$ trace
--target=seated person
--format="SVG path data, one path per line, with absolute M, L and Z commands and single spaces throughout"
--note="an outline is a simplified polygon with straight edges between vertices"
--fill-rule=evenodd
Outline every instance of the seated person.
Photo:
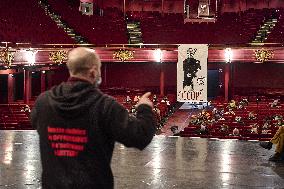
M 262 128 L 265 129 L 269 129 L 271 126 L 271 121 L 267 120 L 268 121 L 265 121 Z
M 130 96 L 127 95 L 126 99 L 126 103 L 131 103 L 132 101 L 130 97 Z
M 242 123 L 243 124 L 244 123 L 241 116 L 237 116 L 236 115 L 235 120 L 237 123 Z
M 179 134 L 179 130 L 178 126 L 173 126 L 171 127 L 170 128 L 171 132 L 172 130 L 173 136 L 179 136 L 180 132 Z
M 233 109 L 229 109 L 228 112 L 225 112 L 224 115 L 235 115 L 235 111 L 234 113 Z
M 132 105 L 130 109 L 127 111 L 131 114 L 129 115 L 136 116 L 137 111 L 135 105 Z
M 269 161 L 280 161 L 281 159 L 281 152 L 283 157 L 284 138 L 284 125 L 283 125 L 279 127 L 276 133 L 272 139 L 268 142 L 260 142 L 260 146 L 264 148 L 269 150 L 271 149 L 273 144 L 277 145 L 276 146 L 275 152 L 276 152 L 273 156 L 269 158 Z
M 240 103 L 241 103 L 246 106 L 248 106 L 249 103 L 247 98 L 243 98 Z
M 29 106 L 29 105 L 26 104 L 21 110 L 21 112 L 30 113 L 31 111 L 31 110 Z
M 157 123 L 161 121 L 161 112 L 159 108 L 158 109 L 157 105 L 154 105 L 153 111 L 155 115 L 157 122 Z
M 207 105 L 209 108 L 212 107 L 212 103 L 213 102 L 209 101 L 208 100 Z
M 228 105 L 228 109 L 233 109 L 237 108 L 237 106 L 235 100 L 231 100 L 229 104 Z
M 214 107 L 212 111 L 212 115 L 216 116 L 214 115 L 218 113 L 218 111 L 216 107 Z
M 229 126 L 225 124 L 222 124 L 221 127 L 220 132 L 224 134 L 228 134 L 229 128 Z
M 254 114 L 251 110 L 248 115 L 248 119 L 251 120 L 255 120 L 257 118 L 255 112 Z
M 258 134 L 259 126 L 257 123 L 255 123 L 251 125 L 251 133 L 254 134 Z
M 217 112 L 218 113 L 214 115 L 216 120 L 225 120 L 225 118 L 223 117 L 225 113 L 224 109 L 221 109 L 221 110 Z
M 171 106 L 170 101 L 168 99 L 166 102 L 167 107 Z
M 158 100 L 156 95 L 153 95 L 153 103 L 156 104 L 158 103 Z
M 244 108 L 243 104 L 239 103 L 237 109 L 244 109 Z
M 272 108 L 275 107 L 276 107 L 280 104 L 279 99 L 277 99 L 273 101 L 270 105 Z
M 162 100 L 161 99 L 161 103 L 166 103 L 166 105 L 169 111 L 171 110 L 171 106 L 170 102 L 167 97 L 168 96 L 164 96 Z
M 202 122 L 200 126 L 200 129 L 199 133 L 202 134 L 207 134 L 208 133 L 208 129 L 206 123 L 204 122 Z
M 238 109 L 244 109 L 246 105 L 247 107 L 248 105 L 248 100 L 246 99 L 242 99 L 238 104 L 237 110 Z
M 235 128 L 234 128 L 233 132 L 233 136 L 239 136 L 240 132 L 239 129 Z
M 283 119 L 282 115 L 276 115 L 275 114 L 274 119 L 276 122 L 275 124 L 274 122 L 274 126 L 281 126 L 283 123 Z
M 219 112 L 222 117 L 225 113 L 225 110 L 223 109 L 222 108 L 220 112 Z
M 167 96 L 164 96 L 162 100 L 161 101 L 161 102 L 166 103 L 168 100 Z

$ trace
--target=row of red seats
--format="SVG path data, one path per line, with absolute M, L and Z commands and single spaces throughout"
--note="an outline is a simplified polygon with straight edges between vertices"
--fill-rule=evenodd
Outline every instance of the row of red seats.
M 87 39 L 90 43 L 97 44 L 123 44 L 128 43 L 127 30 L 126 23 L 122 15 L 119 15 L 118 10 L 117 13 L 111 9 L 109 11 L 108 9 L 104 11 L 104 16 L 95 15 L 89 16 L 83 15 L 78 11 L 78 7 L 74 7 L 70 6 L 66 0 L 57 1 L 55 0 L 48 0 L 49 3 L 54 11 L 61 16 L 61 19 L 65 22 L 79 34 Z
M 261 10 L 250 9 L 242 13 L 225 13 L 218 18 L 217 22 L 208 24 L 206 23 L 188 23 L 184 24 L 184 19 L 182 14 L 168 14 L 164 16 L 157 14 L 156 12 L 154 16 L 145 15 L 145 17 L 135 15 L 135 18 L 138 18 L 141 24 L 141 28 L 143 36 L 144 43 L 174 43 L 203 43 L 207 44 L 210 43 L 217 44 L 244 43 L 248 43 L 252 41 L 265 18 L 270 16 L 275 9 Z
M 266 42 L 271 43 L 283 43 L 284 41 L 284 34 L 283 36 L 284 32 L 284 9 L 278 9 L 277 12 L 279 16 L 278 22 L 277 22 L 275 26 L 271 32 L 268 36 L 268 40 L 267 38 Z
M 1 104 L 0 107 L 0 129 L 31 129 L 31 124 L 29 118 L 29 112 L 24 112 L 23 110 L 25 105 L 23 104 Z
M 215 123 L 207 125 L 207 132 L 202 134 L 198 133 L 200 130 L 200 126 L 198 125 L 189 124 L 181 133 L 181 136 L 186 137 L 195 137 L 220 138 L 231 138 L 249 140 L 268 140 L 273 137 L 278 128 L 276 125 L 278 124 L 278 120 L 274 119 L 276 115 L 284 117 L 284 105 L 280 103 L 275 107 L 271 107 L 269 103 L 273 102 L 273 98 L 264 102 L 258 103 L 254 101 L 249 103 L 244 109 L 237 109 L 233 110 L 234 114 L 228 114 L 223 116 L 224 119 L 219 120 Z M 213 101 L 211 104 L 219 110 L 223 109 L 227 110 L 228 103 L 223 102 L 219 101 Z M 249 112 L 253 112 L 257 114 L 255 119 L 249 119 L 248 116 Z M 270 127 L 266 128 L 265 129 L 264 124 L 268 118 L 272 119 L 270 123 Z M 238 129 L 239 133 L 238 135 L 233 135 L 234 129 Z M 227 131 L 222 131 L 222 127 L 224 127 L 224 125 L 228 126 Z M 237 123 L 236 117 L 241 117 L 242 121 Z M 257 127 L 257 132 L 252 132 L 253 127 Z
M 56 24 L 49 16 L 45 15 L 44 10 L 40 8 L 36 0 L 26 0 L 22 1 L 12 0 L 7 1 L 0 1 L 0 9 L 3 11 L 0 11 L 0 41 L 7 41 L 23 43 L 74 43 L 74 40 L 69 37 L 64 31 L 63 29 L 58 28 Z

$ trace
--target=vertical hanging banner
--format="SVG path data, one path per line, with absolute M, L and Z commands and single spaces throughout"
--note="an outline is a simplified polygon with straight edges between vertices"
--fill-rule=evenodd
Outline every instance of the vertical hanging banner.
M 207 67 L 208 49 L 208 45 L 204 44 L 183 44 L 178 47 L 178 53 L 177 76 L 177 101 L 182 102 L 207 102 Z

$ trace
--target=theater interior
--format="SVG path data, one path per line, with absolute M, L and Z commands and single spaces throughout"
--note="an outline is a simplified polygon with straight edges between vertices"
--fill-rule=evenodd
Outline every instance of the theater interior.
M 116 189 L 133 188 L 277 188 L 284 188 L 284 153 L 282 149 L 281 162 L 272 162 L 267 160 L 274 154 L 274 149 L 267 151 L 259 146 L 260 141 L 269 141 L 284 123 L 284 1 L 274 0 L 115 0 L 1 0 L 0 5 L 0 170 L 0 189 L 26 189 L 41 188 L 41 164 L 37 131 L 30 123 L 30 113 L 38 95 L 67 80 L 69 75 L 66 65 L 68 53 L 72 48 L 85 47 L 93 49 L 100 57 L 102 64 L 101 70 L 102 82 L 99 88 L 103 92 L 113 97 L 131 113 L 135 113 L 136 99 L 150 90 L 158 129 L 152 143 L 143 151 L 127 148 L 118 142 L 115 147 L 112 164 Z M 179 78 L 179 47 L 184 44 L 193 45 L 205 45 L 207 49 L 206 66 L 206 95 L 202 101 L 180 100 L 178 88 Z M 191 93 L 186 93 L 187 98 L 193 98 Z

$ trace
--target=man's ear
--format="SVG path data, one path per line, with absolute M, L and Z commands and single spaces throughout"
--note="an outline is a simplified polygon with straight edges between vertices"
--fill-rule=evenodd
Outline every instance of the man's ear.
M 101 77 L 101 69 L 99 65 L 96 65 L 95 69 L 96 71 L 96 75 L 97 77 Z

